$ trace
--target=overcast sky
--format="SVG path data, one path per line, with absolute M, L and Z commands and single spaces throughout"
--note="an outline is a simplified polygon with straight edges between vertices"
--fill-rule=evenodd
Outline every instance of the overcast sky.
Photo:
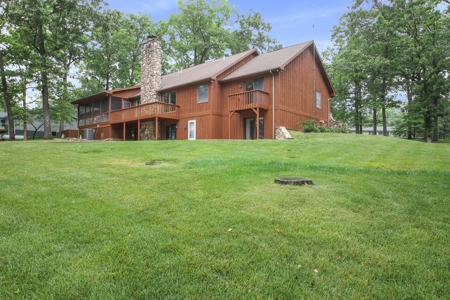
M 270 36 L 277 39 L 284 46 L 288 46 L 311 40 L 315 40 L 320 52 L 323 52 L 327 47 L 331 45 L 331 35 L 330 31 L 334 25 L 337 25 L 342 14 L 348 11 L 348 6 L 352 5 L 352 0 L 308 0 L 310 1 L 294 0 L 258 1 L 252 0 L 229 0 L 230 5 L 235 5 L 238 9 L 239 13 L 243 14 L 247 13 L 252 9 L 257 12 L 261 13 L 264 21 L 271 23 L 272 29 Z M 177 0 L 106 0 L 109 4 L 109 8 L 118 10 L 128 13 L 137 13 L 139 12 L 149 14 L 154 22 L 161 20 L 167 20 L 172 13 L 178 13 L 177 4 Z

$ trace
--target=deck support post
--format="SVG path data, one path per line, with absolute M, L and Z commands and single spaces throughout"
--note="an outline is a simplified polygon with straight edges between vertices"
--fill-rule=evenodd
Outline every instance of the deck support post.
M 138 120 L 138 141 L 140 141 L 141 131 L 141 126 L 140 128 L 141 122 L 139 118 Z
M 256 114 L 256 121 L 255 119 L 256 127 L 256 139 L 259 139 L 259 132 L 260 128 L 259 127 L 259 107 L 255 108 L 257 109 L 252 108 L 252 109 Z
M 158 117 L 156 117 L 155 126 L 155 140 L 158 141 L 158 134 L 159 130 L 158 125 Z
M 231 140 L 231 117 L 234 115 L 235 111 L 231 111 L 229 117 L 229 140 Z
M 127 140 L 126 139 L 126 124 L 124 121 L 123 126 L 123 141 Z
M 257 117 L 256 119 L 257 135 L 256 139 L 259 139 L 260 137 L 260 129 L 259 114 L 259 106 L 257 109 Z

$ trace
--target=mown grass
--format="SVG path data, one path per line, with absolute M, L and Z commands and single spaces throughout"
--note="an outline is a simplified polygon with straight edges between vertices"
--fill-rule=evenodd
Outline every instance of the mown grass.
M 0 142 L 0 299 L 8 299 L 343 299 L 450 299 L 450 145 L 446 143 L 428 144 L 384 137 L 335 134 L 311 134 L 293 133 L 295 139 L 287 141 L 182 141 L 91 143 L 73 143 L 54 141 Z M 315 186 L 280 186 L 273 183 L 276 177 L 304 177 L 315 181 Z M 153 160 L 163 161 L 162 165 L 148 166 L 144 163 Z

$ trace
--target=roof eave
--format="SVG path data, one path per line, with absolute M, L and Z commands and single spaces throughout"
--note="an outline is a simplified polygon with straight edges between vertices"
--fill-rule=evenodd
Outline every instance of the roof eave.
M 107 96 L 113 93 L 109 90 L 107 91 L 105 91 L 88 96 L 71 102 L 69 103 L 74 104 L 79 104 L 93 100 L 99 97 Z
M 232 67 L 238 64 L 250 56 L 256 54 L 255 57 L 259 55 L 259 52 L 256 50 L 258 49 L 251 49 L 247 54 L 233 64 L 223 69 L 222 70 L 211 77 L 213 80 L 217 80 L 217 77 L 224 73 L 224 72 L 228 70 Z
M 210 77 L 209 77 L 202 79 L 191 82 L 185 83 L 178 85 L 166 87 L 164 87 L 156 89 L 156 91 L 161 93 L 162 92 L 172 91 L 177 89 L 180 88 L 184 88 L 184 87 L 198 84 L 207 82 L 211 82 L 216 81 L 216 80 Z
M 231 77 L 233 78 L 219 80 L 219 82 L 223 83 L 232 81 L 240 79 L 254 76 L 258 74 L 262 74 L 273 71 L 284 71 L 284 70 L 281 66 L 279 67 L 271 68 L 256 72 L 250 73 L 236 77 Z

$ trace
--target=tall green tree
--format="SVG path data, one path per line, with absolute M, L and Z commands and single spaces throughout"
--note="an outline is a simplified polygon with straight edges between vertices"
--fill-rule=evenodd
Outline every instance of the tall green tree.
M 107 10 L 102 12 L 99 22 L 96 24 L 87 47 L 86 56 L 79 65 L 81 72 L 79 79 L 82 84 L 82 88 L 81 92 L 86 95 L 99 92 L 106 89 L 131 86 L 136 85 L 140 80 L 140 67 L 141 53 L 140 46 L 146 39 L 149 34 L 156 32 L 156 27 L 149 16 L 145 14 L 131 14 L 127 15 L 117 10 Z
M 80 43 L 80 38 L 90 31 L 91 20 L 95 19 L 95 15 L 99 8 L 102 0 L 64 0 L 56 1 L 34 0 L 9 0 L 4 7 L 5 15 L 8 23 L 14 26 L 23 40 L 23 45 L 32 51 L 34 59 L 32 63 L 36 72 L 36 77 L 42 97 L 42 103 L 44 118 L 44 139 L 52 139 L 50 108 L 50 91 L 51 85 L 56 83 L 64 76 L 58 67 L 60 61 L 61 53 L 67 52 L 67 49 Z
M 361 10 L 342 15 L 339 26 L 334 26 L 332 38 L 334 43 L 334 49 L 329 49 L 324 57 L 330 57 L 331 61 L 329 72 L 336 91 L 337 97 L 333 99 L 333 112 L 336 118 L 349 122 L 351 118 L 357 134 L 362 133 L 362 128 L 364 120 L 364 111 L 370 107 L 367 97 L 367 72 L 369 67 L 370 59 L 368 52 L 369 47 L 366 35 L 364 31 L 372 21 L 367 11 Z
M 400 90 L 406 94 L 407 104 L 403 110 L 405 114 L 402 127 L 407 129 L 408 138 L 412 138 L 413 132 L 419 132 L 425 137 L 431 136 L 435 142 L 438 138 L 439 121 L 446 113 L 444 107 L 450 91 L 448 81 L 450 52 L 449 48 L 450 38 L 448 8 L 443 7 L 449 1 L 429 0 L 405 0 L 383 1 L 375 0 L 371 1 L 354 1 L 353 10 L 342 17 L 340 25 L 334 28 L 333 33 L 334 48 L 327 52 L 332 58 L 330 72 L 334 85 L 343 92 L 341 98 L 352 99 L 355 104 L 355 120 L 358 119 L 359 111 L 356 106 L 362 99 L 364 106 L 373 110 L 373 126 L 376 127 L 377 121 L 376 111 L 381 109 L 383 122 L 383 130 L 386 135 L 386 108 L 398 107 L 399 103 L 394 100 L 395 93 Z M 353 81 L 353 86 L 364 86 L 363 93 L 359 98 L 356 92 L 351 98 L 346 91 L 352 91 L 349 78 L 359 77 L 360 82 Z M 363 2 L 369 3 L 364 10 L 361 6 Z M 338 97 L 335 103 L 346 102 Z M 350 69 L 357 64 L 359 68 Z M 418 126 L 422 126 L 422 130 L 418 130 Z M 418 116 L 423 120 L 418 122 Z
M 179 0 L 178 4 L 179 14 L 172 14 L 168 21 L 160 21 L 158 34 L 163 40 L 165 66 L 171 65 L 170 71 L 189 67 L 230 54 L 241 52 L 255 47 L 264 53 L 281 47 L 276 40 L 269 37 L 267 33 L 271 30 L 271 25 L 263 21 L 261 14 L 252 11 L 246 15 L 238 13 L 236 7 L 232 6 L 225 0 L 213 0 L 208 3 L 206 0 L 189 0 L 185 1 Z

